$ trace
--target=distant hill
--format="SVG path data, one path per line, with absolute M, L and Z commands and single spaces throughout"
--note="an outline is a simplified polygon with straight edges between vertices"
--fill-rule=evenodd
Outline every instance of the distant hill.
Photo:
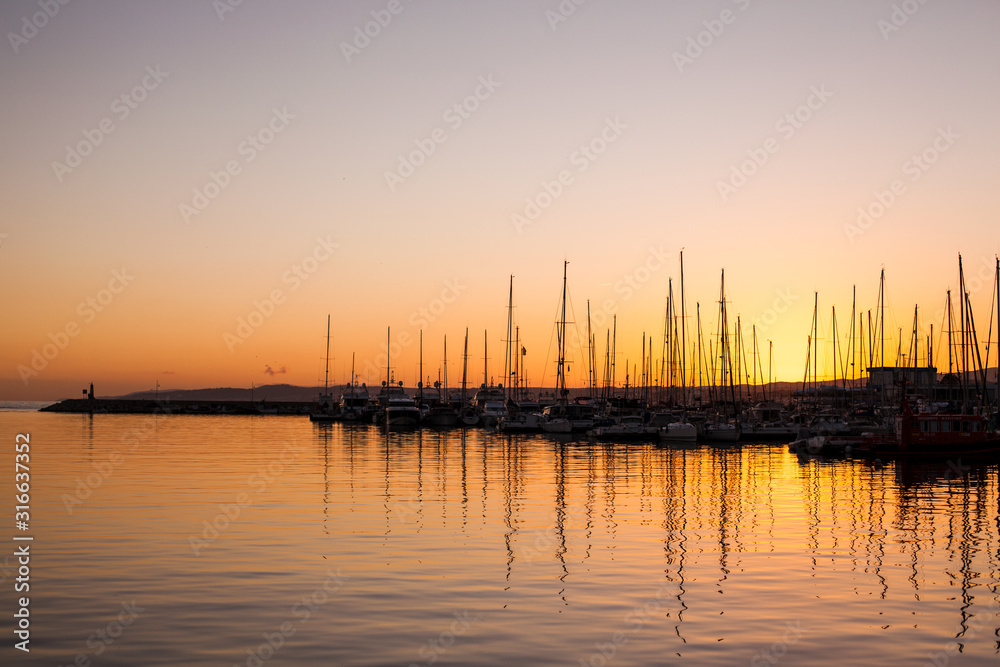
M 251 390 L 247 388 L 222 387 L 185 390 L 159 390 L 158 394 L 148 390 L 105 398 L 131 400 L 152 400 L 157 397 L 161 400 L 204 401 L 251 401 Z M 256 386 L 252 393 L 252 400 L 257 401 L 293 402 L 314 401 L 323 391 L 323 386 L 303 387 L 285 384 Z M 784 399 L 789 397 L 792 391 L 800 387 L 801 383 L 775 382 L 773 387 L 776 397 Z M 590 395 L 586 388 L 570 388 L 570 397 Z M 330 392 L 335 398 L 339 398 L 346 385 L 331 385 Z M 542 388 L 534 387 L 527 390 L 536 397 L 540 390 L 552 391 L 552 387 Z M 378 393 L 380 386 L 371 386 L 368 391 L 373 397 Z M 470 398 L 479 387 L 470 385 L 468 391 Z M 416 393 L 416 387 L 409 387 L 405 390 L 411 395 Z M 449 393 L 459 392 L 460 387 L 449 387 Z M 620 386 L 615 392 L 620 395 L 624 395 L 625 389 Z M 630 394 L 638 390 L 634 387 L 629 387 Z M 650 390 L 655 393 L 656 388 Z
M 251 401 L 251 390 L 246 388 L 222 387 L 185 390 L 161 390 L 157 393 L 148 390 L 107 398 L 141 400 L 151 400 L 158 396 L 160 400 L 217 401 Z M 322 386 L 306 387 L 283 384 L 256 386 L 252 391 L 252 400 L 257 401 L 263 400 L 281 402 L 301 402 L 314 401 L 324 391 Z M 780 400 L 787 400 L 795 390 L 800 389 L 802 385 L 801 381 L 773 382 L 774 396 Z M 570 397 L 588 395 L 589 391 L 585 388 L 570 388 Z M 334 397 L 338 399 L 346 385 L 331 385 L 330 391 Z M 988 383 L 992 384 L 996 381 L 997 369 L 993 367 L 987 371 Z M 374 396 L 379 392 L 380 386 L 369 386 L 369 393 Z M 541 388 L 535 387 L 527 389 L 532 394 L 537 396 Z M 468 391 L 470 396 L 478 389 L 478 385 L 470 385 Z M 410 387 L 405 390 L 412 395 L 416 392 L 416 388 Z M 459 387 L 449 387 L 449 394 L 458 391 Z M 615 393 L 623 395 L 624 389 L 620 386 Z M 865 381 L 857 381 L 858 386 L 862 386 Z M 541 390 L 551 391 L 552 387 L 546 387 Z M 637 390 L 632 386 L 630 393 Z M 831 383 L 821 381 L 821 385 Z M 943 377 L 939 371 L 938 378 Z
M 251 388 L 243 388 L 223 387 L 186 390 L 176 390 L 142 391 L 109 398 L 136 400 L 151 400 L 157 397 L 162 400 L 217 401 L 251 401 Z M 285 384 L 255 386 L 252 391 L 252 400 L 283 401 L 298 402 L 315 400 L 324 387 L 303 387 Z M 330 389 L 334 396 L 339 396 L 344 387 L 331 387 Z

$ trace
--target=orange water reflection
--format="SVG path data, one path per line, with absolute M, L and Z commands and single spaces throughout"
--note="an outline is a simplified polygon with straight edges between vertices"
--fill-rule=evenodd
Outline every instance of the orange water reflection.
M 664 448 L 651 445 L 610 445 L 537 436 L 508 437 L 477 431 L 386 433 L 370 427 L 320 426 L 281 417 L 85 416 L 20 414 L 2 416 L 3 438 L 31 430 L 35 465 L 33 529 L 39 553 L 33 591 L 39 644 L 25 663 L 66 664 L 82 653 L 96 659 L 87 639 L 133 599 L 145 610 L 100 657 L 101 664 L 245 664 L 267 652 L 266 637 L 281 639 L 272 664 L 602 664 L 658 664 L 678 656 L 697 664 L 923 664 L 989 664 L 997 661 L 1000 557 L 997 464 L 960 461 L 915 465 L 797 459 L 779 446 Z M 123 459 L 107 476 L 98 471 L 117 454 Z

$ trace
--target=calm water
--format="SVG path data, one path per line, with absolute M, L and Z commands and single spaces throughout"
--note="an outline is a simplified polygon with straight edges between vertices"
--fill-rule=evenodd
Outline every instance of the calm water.
M 1000 495 L 997 464 L 872 465 L 861 461 L 800 461 L 780 446 L 674 448 L 596 444 L 538 436 L 508 437 L 477 431 L 391 433 L 370 427 L 318 426 L 303 418 L 264 417 L 68 415 L 4 412 L 0 417 L 8 489 L 12 488 L 15 434 L 30 433 L 32 497 L 29 531 L 14 530 L 13 492 L 0 503 L 6 554 L 13 552 L 13 535 L 31 535 L 31 655 L 13 649 L 14 558 L 3 561 L 1 664 L 188 665 L 685 665 L 1000 665 Z

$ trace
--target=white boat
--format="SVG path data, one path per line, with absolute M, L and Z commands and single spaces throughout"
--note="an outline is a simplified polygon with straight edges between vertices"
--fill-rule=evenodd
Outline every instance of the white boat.
M 542 431 L 542 415 L 535 412 L 519 412 L 500 420 L 498 427 L 502 432 L 535 432 Z
M 796 437 L 802 429 L 798 426 L 791 425 L 780 423 L 747 423 L 745 422 L 740 425 L 741 431 L 741 437 L 746 440 L 774 440 L 786 442 Z
M 406 394 L 401 387 L 390 387 L 385 388 L 381 396 L 380 405 L 382 413 L 382 423 L 391 426 L 416 427 L 420 422 L 420 411 L 413 399 Z
M 473 397 L 473 404 L 479 416 L 479 422 L 485 427 L 496 427 L 500 419 L 507 417 L 506 397 L 502 385 L 487 387 L 484 383 Z
M 502 432 L 537 432 L 542 430 L 542 420 L 541 409 L 537 401 L 529 400 L 516 402 L 514 410 L 510 410 L 508 415 L 500 420 L 498 427 Z
M 698 432 L 696 426 L 688 422 L 672 422 L 659 429 L 659 436 L 662 442 L 693 443 L 697 441 Z
M 543 431 L 550 433 L 585 433 L 594 426 L 593 406 L 585 403 L 558 403 L 555 405 L 544 408 L 541 426 Z
M 344 421 L 364 421 L 370 414 L 370 396 L 365 384 L 358 385 L 354 384 L 345 388 L 341 396 L 339 405 L 341 417 Z
M 705 424 L 705 436 L 706 440 L 717 442 L 735 442 L 739 440 L 740 436 L 740 429 L 738 425 L 732 422 L 710 422 Z
M 816 435 L 834 435 L 841 436 L 851 434 L 851 429 L 845 420 L 837 414 L 831 414 L 830 413 L 817 415 L 809 424 L 809 431 Z
M 420 411 L 422 421 L 426 419 L 434 406 L 440 405 L 441 401 L 441 395 L 438 386 L 427 388 L 418 383 L 418 388 L 417 395 L 414 400 Z
M 658 437 L 659 431 L 658 427 L 645 425 L 641 416 L 628 415 L 621 417 L 618 423 L 593 427 L 586 432 L 588 436 L 600 439 L 615 440 L 650 440 Z
M 741 437 L 747 440 L 771 440 L 788 441 L 797 437 L 801 429 L 799 425 L 788 423 L 783 414 L 784 410 L 782 404 L 773 402 L 762 402 L 747 410 L 745 420 L 740 423 Z

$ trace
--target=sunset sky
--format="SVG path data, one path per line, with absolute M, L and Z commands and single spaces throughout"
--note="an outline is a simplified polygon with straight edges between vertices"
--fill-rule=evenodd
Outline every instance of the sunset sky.
M 565 259 L 575 326 L 585 332 L 588 298 L 601 361 L 611 313 L 618 314 L 618 362 L 639 363 L 643 331 L 659 354 L 669 278 L 679 299 L 679 253 L 683 248 L 689 332 L 699 301 L 705 336 L 717 329 L 720 270 L 725 269 L 729 315 L 740 315 L 748 347 L 753 322 L 762 348 L 773 340 L 778 379 L 801 381 L 815 293 L 819 293 L 821 333 L 828 341 L 835 304 L 840 332 L 847 333 L 853 284 L 861 310 L 875 309 L 881 268 L 886 271 L 887 331 L 904 330 L 906 349 L 916 303 L 923 331 L 940 333 L 946 289 L 958 289 L 958 254 L 962 254 L 982 339 L 990 319 L 995 257 L 1000 249 L 1000 131 L 1000 3 L 992 1 L 684 2 L 382 0 L 350 2 L 231 0 L 72 2 L 13 0 L 0 5 L 4 110 L 2 163 L 0 400 L 73 398 L 92 380 L 99 396 L 146 389 L 260 385 L 265 383 L 322 384 L 327 313 L 332 316 L 331 384 L 347 382 L 353 356 L 360 381 L 381 382 L 387 326 L 399 352 L 392 360 L 396 379 L 416 384 L 419 330 L 424 329 L 424 375 L 436 379 L 447 334 L 449 385 L 459 384 L 464 330 L 470 330 L 470 377 L 482 382 L 484 330 L 489 334 L 489 375 L 501 382 L 510 275 L 530 384 L 554 384 L 554 327 Z M 583 384 L 585 362 L 576 351 L 569 382 Z

